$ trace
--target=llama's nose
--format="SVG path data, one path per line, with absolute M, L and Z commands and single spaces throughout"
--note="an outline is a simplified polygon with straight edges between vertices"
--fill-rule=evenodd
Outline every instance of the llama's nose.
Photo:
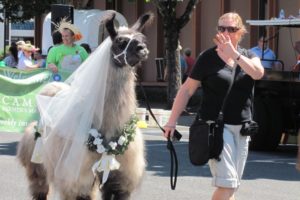
M 141 50 L 140 53 L 140 54 L 143 59 L 147 59 L 149 52 L 150 51 L 146 48 L 145 48 Z

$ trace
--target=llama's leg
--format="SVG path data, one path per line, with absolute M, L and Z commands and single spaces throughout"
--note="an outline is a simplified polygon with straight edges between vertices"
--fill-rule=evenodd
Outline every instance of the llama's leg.
M 63 200 L 91 200 L 95 198 L 93 195 L 85 194 L 87 195 L 83 194 L 78 194 L 77 191 L 63 190 L 65 191 L 60 191 L 60 199 Z
M 91 197 L 89 196 L 78 196 L 77 195 L 76 200 L 91 200 Z
M 49 186 L 47 181 L 46 174 L 44 167 L 40 164 L 31 164 L 27 170 L 27 174 L 29 181 L 30 186 L 30 190 L 33 200 L 45 200 L 47 199 L 47 195 L 49 190 Z
M 134 141 L 130 143 L 128 148 L 124 154 L 116 157 L 120 164 L 121 165 L 120 170 L 111 171 L 108 178 L 107 182 L 103 185 L 102 190 L 102 200 L 126 200 L 130 199 L 131 193 L 136 189 L 137 189 L 140 184 L 144 174 L 146 164 L 144 157 L 144 145 L 141 132 L 137 131 Z M 101 176 L 99 176 L 99 180 L 101 180 Z
M 119 171 L 111 171 L 108 178 L 107 182 L 105 183 L 101 189 L 102 195 L 102 199 L 105 200 L 129 200 L 130 198 L 130 192 L 125 189 L 127 188 L 124 187 L 126 180 L 124 175 Z M 102 177 L 103 176 L 100 176 L 100 181 Z
M 47 195 L 49 190 L 49 186 L 47 181 L 46 172 L 46 171 L 43 165 L 41 164 L 32 163 L 31 161 L 31 157 L 35 146 L 35 136 L 34 134 L 35 130 L 34 126 L 36 126 L 38 122 L 33 122 L 29 124 L 29 125 L 25 130 L 24 134 L 18 145 L 17 157 L 21 164 L 25 169 L 26 171 L 26 175 L 28 179 L 30 192 L 34 200 L 42 200 L 47 199 Z
M 33 196 L 32 200 L 47 200 L 47 194 L 41 193 L 39 194 L 37 194 Z

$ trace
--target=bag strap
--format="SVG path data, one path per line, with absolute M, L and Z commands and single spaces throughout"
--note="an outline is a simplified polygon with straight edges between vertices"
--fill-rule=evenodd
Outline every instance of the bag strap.
M 223 114 L 226 103 L 227 100 L 230 92 L 232 88 L 235 78 L 236 70 L 238 66 L 236 66 L 238 65 L 234 66 L 232 72 L 231 81 L 229 86 L 226 92 L 226 94 L 222 103 L 221 109 L 220 110 L 218 114 L 217 120 L 220 122 L 223 122 Z M 196 120 L 199 120 L 200 118 L 200 111 L 199 109 L 196 116 Z
M 238 66 L 237 65 L 233 67 L 232 73 L 231 80 L 230 84 L 228 88 L 222 104 L 220 111 L 218 115 L 217 121 L 218 120 L 220 122 L 224 121 L 223 120 L 223 115 L 225 106 L 227 102 L 228 97 L 234 83 L 235 78 L 236 70 Z
M 170 181 L 171 189 L 174 190 L 175 190 L 177 181 L 178 167 L 178 161 L 176 152 L 170 136 L 167 139 L 167 148 L 170 152 L 171 165 L 170 166 Z M 158 122 L 156 118 L 151 109 L 147 96 L 143 87 L 140 80 L 139 83 L 139 85 L 144 96 L 147 108 L 150 114 L 160 129 L 164 132 L 166 132 L 165 131 Z M 175 131 L 176 131 L 179 133 L 176 129 Z
M 254 118 L 253 118 L 255 113 L 254 102 L 255 87 L 255 80 L 254 83 L 252 91 L 251 100 L 251 105 L 250 110 L 251 108 L 250 115 L 251 120 L 254 120 Z

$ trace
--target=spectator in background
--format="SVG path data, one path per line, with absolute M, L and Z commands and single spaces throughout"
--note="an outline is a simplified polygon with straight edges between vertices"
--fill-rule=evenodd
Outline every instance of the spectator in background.
M 42 53 L 43 52 L 39 49 L 40 50 L 35 51 L 33 55 L 34 61 L 35 64 L 40 63 L 40 67 L 43 68 L 47 67 L 46 66 L 46 61 L 43 56 Z
M 181 47 L 180 42 L 178 42 L 178 48 L 177 50 L 179 51 L 180 65 L 181 73 L 181 77 L 182 83 L 183 83 L 185 79 L 184 79 L 187 68 L 187 64 L 185 60 L 184 56 L 182 52 L 182 45 Z
M 21 41 L 17 41 L 16 43 L 18 51 L 18 58 L 20 58 L 23 53 L 22 48 L 22 46 L 26 44 L 23 40 L 19 40 Z
M 266 59 L 261 61 L 262 64 L 265 69 L 275 69 L 276 57 L 274 53 L 268 46 L 266 40 L 265 42 L 263 41 L 264 37 L 262 36 L 261 36 L 258 41 L 258 45 L 255 47 L 251 48 L 251 51 L 257 55 L 261 60 L 262 58 L 262 53 L 263 51 L 264 56 L 263 58 Z M 264 45 L 264 51 L 262 50 L 263 48 L 263 43 Z M 266 61 L 266 60 L 270 60 L 271 61 Z
M 80 46 L 81 46 L 85 49 L 88 54 L 92 54 L 90 53 L 92 52 L 90 47 L 89 44 L 85 43 L 81 43 Z
M 62 44 L 63 42 L 61 33 L 57 30 L 52 33 L 52 38 L 53 44 L 54 46 Z
M 192 53 L 190 48 L 186 48 L 185 50 L 184 48 L 184 57 L 187 65 L 187 69 L 186 69 L 184 77 L 184 79 L 183 83 L 189 75 L 190 75 L 193 68 L 194 63 L 195 65 L 195 60 L 192 56 L 191 58 L 191 53 Z
M 54 46 L 55 47 L 51 48 L 47 56 L 47 66 L 54 74 L 53 78 L 57 81 L 63 80 L 63 81 L 67 78 L 69 74 L 76 70 L 80 65 L 88 56 L 88 54 L 84 48 L 79 45 L 75 44 L 75 42 L 81 40 L 82 36 L 81 32 L 72 24 L 63 19 L 58 26 L 58 31 L 61 33 L 62 37 L 63 44 Z
M 21 70 L 29 70 L 39 68 L 42 64 L 41 62 L 35 63 L 32 57 L 32 55 L 35 51 L 40 50 L 34 46 L 30 44 L 25 44 L 21 46 L 22 52 L 23 52 L 20 58 L 19 59 L 18 63 L 17 68 Z
M 19 58 L 18 57 L 18 49 L 16 45 L 11 45 L 8 51 L 8 56 L 5 57 L 3 61 L 4 61 L 6 67 L 7 66 L 16 68 L 18 63 Z
M 298 53 L 297 61 L 295 65 L 293 67 L 292 71 L 299 72 L 300 70 L 300 41 L 297 41 L 295 44 L 294 48 Z
M 52 41 L 54 46 L 55 46 L 59 45 L 63 43 L 62 41 L 62 37 L 61 33 L 57 30 L 55 30 L 52 34 Z M 50 50 L 53 46 L 50 46 L 47 51 L 47 55 L 48 54 Z

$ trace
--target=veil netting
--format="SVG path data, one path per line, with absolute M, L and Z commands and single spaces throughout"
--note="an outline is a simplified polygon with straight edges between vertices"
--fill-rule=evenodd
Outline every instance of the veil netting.
M 87 151 L 86 142 L 88 137 L 88 133 L 93 123 L 93 119 L 96 115 L 97 121 L 97 127 L 101 127 L 102 122 L 107 78 L 108 72 L 111 65 L 111 47 L 112 43 L 109 36 L 79 67 L 65 82 L 69 85 L 68 89 L 61 90 L 54 97 L 48 97 L 41 95 L 37 95 L 37 102 L 41 117 L 40 122 L 40 128 L 42 129 L 43 153 L 43 159 L 50 163 L 53 173 L 54 179 L 73 183 L 78 181 L 81 169 L 83 164 L 85 152 Z

